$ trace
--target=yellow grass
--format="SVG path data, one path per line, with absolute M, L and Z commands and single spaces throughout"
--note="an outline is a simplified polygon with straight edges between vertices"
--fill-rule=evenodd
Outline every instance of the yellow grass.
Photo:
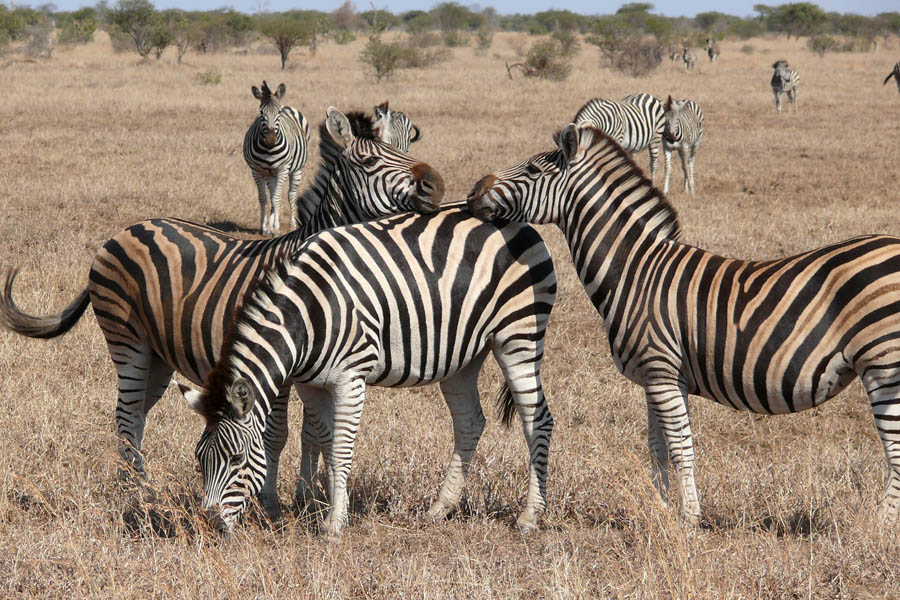
M 115 376 L 92 313 L 64 338 L 45 342 L 0 334 L 0 597 L 202 598 L 449 598 L 900 598 L 900 546 L 897 531 L 880 531 L 873 517 L 886 469 L 865 395 L 858 384 L 819 410 L 789 417 L 757 418 L 696 398 L 691 402 L 704 527 L 686 532 L 650 490 L 644 401 L 640 390 L 615 372 L 600 321 L 584 295 L 558 230 L 542 227 L 561 280 L 550 329 L 543 378 L 556 425 L 551 446 L 549 506 L 540 531 L 524 539 L 511 527 L 526 491 L 526 451 L 519 429 L 505 430 L 492 420 L 480 444 L 459 514 L 437 525 L 422 519 L 439 486 L 451 448 L 450 419 L 436 388 L 370 391 L 351 475 L 351 522 L 340 542 L 327 543 L 291 505 L 299 455 L 300 403 L 291 404 L 293 434 L 283 457 L 280 490 L 286 518 L 274 528 L 246 518 L 230 544 L 215 539 L 195 515 L 200 483 L 192 452 L 203 426 L 172 389 L 151 413 L 144 443 L 152 487 L 160 493 L 139 505 L 133 491 L 115 483 Z M 700 57 L 693 73 L 667 61 L 648 79 L 635 80 L 603 68 L 595 48 L 584 47 L 565 83 L 507 79 L 504 64 L 527 38 L 499 33 L 486 56 L 458 48 L 450 62 L 428 70 L 407 71 L 381 86 L 365 77 L 357 57 L 365 40 L 347 46 L 323 45 L 315 58 L 296 53 L 283 74 L 273 54 L 188 55 L 180 67 L 170 49 L 161 62 L 139 64 L 136 54 L 113 54 L 104 35 L 86 47 L 58 49 L 52 61 L 28 63 L 7 55 L 0 64 L 0 264 L 23 266 L 16 293 L 19 304 L 32 313 L 57 312 L 85 285 L 91 259 L 102 243 L 126 225 L 155 215 L 257 227 L 256 189 L 241 156 L 241 140 L 256 111 L 250 84 L 287 82 L 287 101 L 317 124 L 328 105 L 365 110 L 386 99 L 412 117 L 425 134 L 412 153 L 443 173 L 450 199 L 462 199 L 478 177 L 551 147 L 551 137 L 588 98 L 642 92 L 695 99 L 706 113 L 705 134 L 696 164 L 697 195 L 682 194 L 680 164 L 674 168 L 671 199 L 679 211 L 686 241 L 727 255 L 754 258 L 777 257 L 862 233 L 900 233 L 897 177 L 900 101 L 893 86 L 880 86 L 897 55 L 896 40 L 878 54 L 833 54 L 820 59 L 795 40 L 726 41 L 716 65 Z M 801 73 L 800 113 L 776 115 L 769 83 L 772 62 L 782 57 Z M 491 364 L 481 378 L 486 410 L 501 381 Z M 223 83 L 204 87 L 194 76 L 215 67 Z

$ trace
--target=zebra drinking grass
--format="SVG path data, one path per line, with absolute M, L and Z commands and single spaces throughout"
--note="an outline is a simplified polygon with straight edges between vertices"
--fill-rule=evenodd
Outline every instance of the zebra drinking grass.
M 526 506 L 516 522 L 521 531 L 533 530 L 544 507 L 548 450 L 553 421 L 542 391 L 540 372 L 546 324 L 555 299 L 556 279 L 550 255 L 538 234 L 529 225 L 483 223 L 458 208 L 429 215 L 404 215 L 326 230 L 311 238 L 296 252 L 272 269 L 238 314 L 215 369 L 208 375 L 202 391 L 180 388 L 189 406 L 205 417 L 206 427 L 195 451 L 203 474 L 204 506 L 219 515 L 214 520 L 221 529 L 230 530 L 253 494 L 259 490 L 266 472 L 262 434 L 272 411 L 284 411 L 285 397 L 279 392 L 292 380 L 318 432 L 318 443 L 324 448 L 330 506 L 324 525 L 326 535 L 337 536 L 347 521 L 347 480 L 367 386 L 403 387 L 439 382 L 453 421 L 454 447 L 444 484 L 427 514 L 441 519 L 459 503 L 464 478 L 485 424 L 477 389 L 478 374 L 488 351 L 494 354 L 507 384 L 501 397 L 507 422 L 518 410 L 531 459 Z M 302 460 L 305 479 L 315 465 Z
M 284 186 L 288 186 L 287 192 L 292 216 L 296 214 L 296 202 L 303 169 L 308 159 L 309 129 L 307 121 L 300 112 L 289 106 L 282 106 L 280 102 L 286 91 L 285 83 L 281 83 L 273 94 L 264 80 L 261 89 L 251 85 L 252 95 L 260 101 L 258 115 L 245 134 L 243 145 L 243 155 L 257 187 L 260 210 L 260 234 L 267 235 L 280 233 L 279 215 Z
M 883 85 L 886 85 L 888 81 L 892 78 L 894 78 L 898 88 L 898 92 L 900 92 L 900 62 L 897 62 L 894 66 L 892 70 L 886 77 L 883 82 Z
M 662 142 L 664 158 L 664 181 L 663 194 L 668 193 L 671 170 L 671 155 L 673 150 L 678 150 L 684 174 L 684 191 L 694 192 L 694 161 L 703 133 L 703 114 L 699 106 L 691 100 L 685 100 L 675 101 L 669 96 L 665 105 L 665 123 L 662 138 Z
M 140 474 L 145 473 L 141 449 L 147 414 L 162 396 L 175 370 L 200 385 L 215 364 L 226 331 L 251 282 L 257 279 L 265 268 L 296 250 L 309 235 L 328 227 L 411 210 L 434 211 L 443 198 L 443 183 L 438 173 L 428 165 L 411 158 L 379 140 L 354 135 L 351 120 L 371 136 L 371 120 L 355 112 L 348 117 L 331 107 L 320 130 L 320 146 L 323 163 L 312 186 L 301 196 L 301 203 L 316 207 L 302 229 L 268 240 L 243 240 L 202 225 L 177 219 L 152 219 L 128 227 L 105 243 L 91 264 L 88 285 L 64 311 L 54 316 L 34 317 L 21 312 L 11 298 L 16 270 L 6 270 L 0 279 L 0 322 L 12 331 L 29 337 L 50 338 L 65 334 L 78 320 L 91 303 L 118 375 L 116 418 L 120 458 Z M 279 506 L 275 487 L 280 453 L 288 434 L 286 406 L 284 402 L 269 414 L 263 439 L 269 468 L 260 498 L 269 513 L 276 513 Z M 308 422 L 304 420 L 304 438 L 316 440 Z M 290 386 L 279 391 L 286 403 Z M 308 486 L 302 480 L 297 489 L 303 490 Z
M 662 103 L 654 96 L 644 93 L 628 95 L 621 102 L 596 98 L 589 101 L 578 110 L 573 120 L 576 123 L 588 123 L 605 132 L 616 141 L 627 151 L 633 153 L 647 148 L 649 153 L 651 178 L 655 178 L 664 123 L 664 109 Z
M 482 178 L 469 194 L 470 211 L 482 218 L 557 224 L 565 234 L 578 273 L 607 330 L 613 361 L 625 376 L 645 389 L 648 417 L 648 436 L 654 484 L 664 499 L 668 491 L 668 459 L 673 461 L 681 493 L 681 515 L 691 524 L 699 523 L 700 507 L 694 480 L 694 449 L 687 406 L 688 394 L 704 396 L 731 408 L 772 415 L 811 409 L 836 395 L 858 376 L 867 392 L 887 460 L 888 477 L 877 514 L 883 523 L 896 523 L 900 514 L 900 239 L 882 235 L 858 237 L 783 259 L 755 261 L 728 259 L 679 242 L 678 215 L 616 143 L 594 127 L 570 124 L 557 136 L 558 149 L 535 156 L 518 165 Z
M 799 74 L 795 71 L 790 69 L 786 60 L 777 60 L 772 66 L 774 72 L 770 82 L 775 98 L 776 111 L 781 112 L 781 95 L 786 94 L 792 110 L 799 109 L 799 105 L 797 95 L 797 89 L 800 81 Z

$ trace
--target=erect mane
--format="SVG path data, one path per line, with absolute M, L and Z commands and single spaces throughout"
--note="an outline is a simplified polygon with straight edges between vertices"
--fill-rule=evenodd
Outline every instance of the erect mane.
M 352 133 L 358 138 L 374 140 L 377 139 L 374 132 L 374 124 L 372 116 L 360 111 L 350 111 L 345 114 L 350 124 Z M 320 146 L 325 143 L 334 144 L 334 142 L 326 127 L 326 121 L 323 120 L 319 125 Z
M 666 238 L 677 240 L 681 232 L 677 211 L 659 189 L 653 185 L 652 181 L 646 177 L 643 171 L 635 162 L 631 155 L 623 149 L 621 145 L 603 131 L 585 122 L 576 126 L 580 143 L 587 135 L 591 136 L 585 152 L 592 151 L 599 155 L 613 154 L 621 165 L 616 169 L 628 172 L 639 180 L 641 185 L 645 190 L 641 198 L 631 202 L 632 206 L 647 203 L 654 203 L 666 216 L 666 223 L 659 233 Z M 554 133 L 554 141 L 558 141 L 561 131 Z M 609 163 L 609 159 L 605 159 L 603 167 Z

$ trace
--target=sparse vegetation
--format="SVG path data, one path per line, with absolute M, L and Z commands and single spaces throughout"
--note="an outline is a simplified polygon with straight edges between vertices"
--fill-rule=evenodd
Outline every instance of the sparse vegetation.
M 566 79 L 571 71 L 570 57 L 566 55 L 559 43 L 554 39 L 544 39 L 534 43 L 528 51 L 523 62 L 508 64 L 506 66 L 508 77 L 512 80 L 514 71 L 520 71 L 524 76 L 557 81 L 561 81 Z
M 202 85 L 208 85 L 212 86 L 221 84 L 222 79 L 222 74 L 217 68 L 212 68 L 202 72 L 198 72 L 195 76 L 195 80 Z

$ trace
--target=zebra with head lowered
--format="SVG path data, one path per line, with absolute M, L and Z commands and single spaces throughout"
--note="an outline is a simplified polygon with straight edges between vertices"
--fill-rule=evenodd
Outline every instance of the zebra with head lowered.
M 194 383 L 201 383 L 215 364 L 226 331 L 251 282 L 257 279 L 265 268 L 296 250 L 306 238 L 320 229 L 411 210 L 430 212 L 436 209 L 443 197 L 443 183 L 438 172 L 377 139 L 354 135 L 350 122 L 358 122 L 360 131 L 372 120 L 354 112 L 346 116 L 330 107 L 322 132 L 320 144 L 323 163 L 313 185 L 301 196 L 301 202 L 315 205 L 315 212 L 302 229 L 268 240 L 243 240 L 202 225 L 178 219 L 153 219 L 127 227 L 104 244 L 91 265 L 88 285 L 64 311 L 55 316 L 33 317 L 20 311 L 11 297 L 16 270 L 5 271 L 0 280 L 0 322 L 11 330 L 30 337 L 52 338 L 63 334 L 77 322 L 91 303 L 118 375 L 118 399 L 115 413 L 121 458 L 141 475 L 145 472 L 141 449 L 147 414 L 162 396 L 175 370 Z M 287 408 L 281 405 L 269 415 L 264 437 L 269 468 L 261 499 L 268 511 L 276 513 L 278 505 L 275 487 L 279 455 L 287 437 Z M 289 386 L 278 391 L 286 401 Z
M 888 81 L 892 78 L 894 78 L 896 82 L 898 88 L 898 92 L 900 92 L 900 62 L 897 62 L 894 66 L 892 70 L 886 77 L 883 82 L 883 85 L 886 85 Z
M 257 187 L 260 210 L 260 234 L 267 235 L 280 233 L 279 214 L 285 184 L 288 188 L 287 193 L 292 215 L 296 214 L 296 202 L 303 169 L 308 159 L 309 130 L 308 123 L 300 112 L 289 106 L 282 106 L 280 102 L 286 91 L 285 83 L 281 83 L 273 94 L 267 84 L 264 80 L 261 89 L 251 85 L 253 96 L 260 101 L 258 115 L 244 135 L 243 155 Z
M 664 107 L 665 111 L 665 123 L 662 138 L 662 142 L 664 158 L 664 179 L 663 194 L 668 193 L 671 170 L 671 155 L 673 150 L 677 150 L 680 156 L 684 177 L 684 191 L 694 192 L 694 161 L 703 133 L 703 114 L 699 106 L 694 102 L 688 99 L 677 101 L 672 99 L 670 94 Z
M 696 525 L 701 509 L 694 481 L 694 452 L 687 402 L 689 393 L 706 397 L 731 408 L 772 415 L 812 409 L 837 394 L 858 375 L 867 393 L 887 459 L 888 476 L 878 513 L 883 522 L 897 522 L 900 509 L 900 238 L 878 235 L 858 237 L 784 259 L 747 261 L 725 258 L 678 241 L 679 227 L 676 212 L 622 150 L 598 129 L 570 124 L 557 136 L 558 149 L 534 156 L 520 165 L 487 176 L 477 183 L 468 198 L 471 211 L 483 218 L 558 224 L 565 234 L 578 273 L 591 300 L 603 319 L 615 365 L 626 377 L 642 386 L 646 394 L 653 480 L 664 499 L 668 489 L 668 462 L 671 457 L 678 477 L 683 518 Z
M 790 68 L 786 60 L 779 60 L 772 64 L 774 71 L 771 81 L 771 85 L 775 98 L 776 111 L 781 112 L 781 95 L 786 93 L 791 109 L 799 109 L 799 105 L 797 95 L 797 89 L 800 81 L 799 74 Z
M 540 371 L 546 325 L 555 299 L 556 279 L 550 255 L 539 235 L 527 225 L 482 223 L 458 208 L 429 215 L 403 215 L 327 230 L 309 239 L 299 250 L 272 269 L 238 315 L 219 360 L 200 391 L 181 388 L 189 405 L 206 418 L 206 427 L 195 451 L 203 474 L 204 502 L 219 527 L 229 531 L 262 483 L 266 470 L 262 433 L 272 411 L 284 411 L 284 397 L 278 392 L 292 380 L 304 402 L 304 413 L 316 422 L 317 444 L 324 449 L 330 506 L 323 529 L 330 536 L 338 535 L 347 520 L 347 479 L 367 386 L 403 387 L 439 382 L 452 418 L 454 446 L 446 478 L 428 515 L 440 519 L 457 506 L 468 467 L 485 424 L 477 387 L 478 374 L 488 353 L 494 354 L 507 383 L 501 398 L 507 422 L 518 410 L 529 451 L 530 463 L 526 504 L 516 523 L 522 531 L 533 530 L 545 505 L 548 450 L 553 423 L 542 389 Z M 308 480 L 317 463 L 317 453 L 307 451 L 305 437 L 301 479 Z
M 412 123 L 403 112 L 391 110 L 387 101 L 374 107 L 373 111 L 374 123 L 373 128 L 376 134 L 383 140 L 396 146 L 403 151 L 408 152 L 410 144 L 421 140 L 421 132 L 418 126 Z
M 605 132 L 616 141 L 628 152 L 633 153 L 647 148 L 650 156 L 650 176 L 655 179 L 664 124 L 664 109 L 662 103 L 654 96 L 644 93 L 628 95 L 621 101 L 606 100 L 599 98 L 592 99 L 578 110 L 573 120 L 576 123 L 588 123 Z

